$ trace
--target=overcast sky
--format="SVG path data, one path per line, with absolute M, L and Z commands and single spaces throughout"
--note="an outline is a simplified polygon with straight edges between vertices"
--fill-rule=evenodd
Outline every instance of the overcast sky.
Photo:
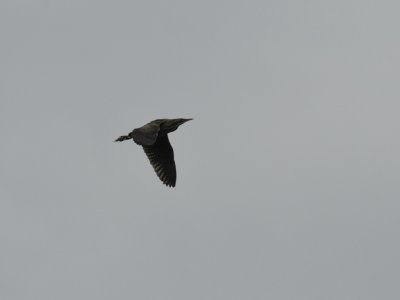
M 337 0 L 333 1 L 234 1 L 206 0 L 198 1 L 0 0 L 0 298 L 5 300 L 136 299 L 161 300 L 241 300 L 400 299 L 400 119 L 400 3 L 396 1 Z M 175 152 L 178 177 L 176 189 L 168 188 L 159 181 L 141 148 L 132 142 L 112 143 L 115 138 L 155 118 L 194 118 L 169 136 Z

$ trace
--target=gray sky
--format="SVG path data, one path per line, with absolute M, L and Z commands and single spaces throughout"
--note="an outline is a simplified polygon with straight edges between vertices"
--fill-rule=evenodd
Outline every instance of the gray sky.
M 400 37 L 399 2 L 350 0 L 320 1 L 187 1 L 1 0 L 0 5 L 0 136 L 0 298 L 5 300 L 136 299 L 164 300 L 263 299 L 400 299 L 400 190 L 399 185 Z M 177 188 L 164 187 L 154 173 L 141 148 L 132 143 L 114 144 L 114 138 L 154 119 L 164 117 L 194 117 L 170 136 L 175 152 L 178 175 Z

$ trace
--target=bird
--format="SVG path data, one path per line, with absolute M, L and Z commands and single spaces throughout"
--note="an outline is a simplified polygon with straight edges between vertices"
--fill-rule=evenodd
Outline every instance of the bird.
M 137 144 L 143 147 L 143 149 L 149 160 L 155 172 L 161 181 L 168 187 L 175 187 L 176 183 L 176 167 L 174 157 L 174 152 L 168 138 L 168 134 L 176 130 L 181 125 L 193 119 L 178 118 L 174 119 L 157 119 L 150 122 L 141 127 L 134 129 L 129 134 L 121 136 L 115 140 L 115 142 L 120 142 L 131 139 Z

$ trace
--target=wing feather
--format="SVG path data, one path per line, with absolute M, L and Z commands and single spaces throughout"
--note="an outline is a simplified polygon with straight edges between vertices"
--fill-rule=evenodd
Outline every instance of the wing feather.
M 160 180 L 167 186 L 174 187 L 176 183 L 176 167 L 174 159 L 174 154 L 173 149 L 170 143 L 167 135 L 159 136 L 152 145 L 143 145 L 144 152 L 145 152 L 152 166 Z
M 139 128 L 134 129 L 130 134 L 130 135 L 137 144 L 144 146 L 148 146 L 153 145 L 156 141 L 160 130 L 160 126 L 157 123 L 151 122 Z

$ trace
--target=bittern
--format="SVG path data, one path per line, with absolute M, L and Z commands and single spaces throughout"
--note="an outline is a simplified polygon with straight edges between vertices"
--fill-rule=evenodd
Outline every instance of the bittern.
M 174 152 L 168 138 L 168 133 L 175 131 L 179 126 L 188 121 L 193 120 L 191 119 L 177 118 L 179 119 L 156 119 L 141 127 L 135 129 L 127 135 L 121 136 L 114 141 L 119 142 L 132 139 L 137 144 L 142 146 L 159 179 L 167 186 L 174 187 L 176 183 L 176 167 L 174 159 Z

